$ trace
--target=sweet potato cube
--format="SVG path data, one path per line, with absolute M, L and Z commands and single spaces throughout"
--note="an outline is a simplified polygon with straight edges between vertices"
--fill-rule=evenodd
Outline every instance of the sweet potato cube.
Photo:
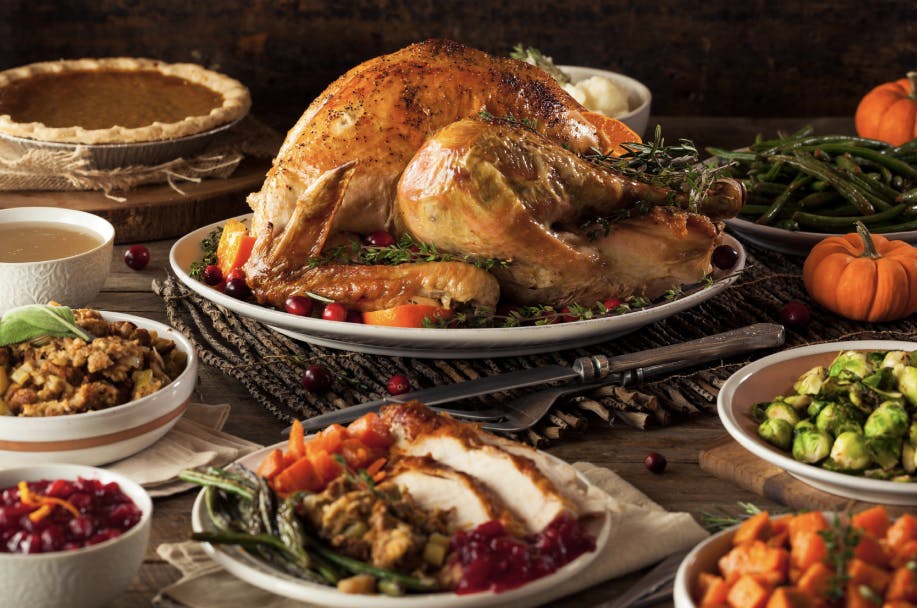
M 897 551 L 900 546 L 909 541 L 917 540 L 917 518 L 909 513 L 905 513 L 889 526 L 885 538 L 888 545 L 893 551 Z
M 860 585 L 865 585 L 881 595 L 884 592 L 890 581 L 890 573 L 883 569 L 857 558 L 852 558 L 847 565 L 847 573 L 849 578 L 849 582 Z
M 760 581 L 756 576 L 749 574 L 745 574 L 740 576 L 730 588 L 727 597 L 727 603 L 734 608 L 764 608 L 767 602 L 771 592 L 770 587 Z
M 777 583 L 785 580 L 789 569 L 789 552 L 784 549 L 770 546 L 763 541 L 757 540 L 735 546 L 719 560 L 718 564 L 721 572 L 728 582 L 733 582 L 740 576 L 746 574 L 766 574 L 768 580 Z
M 890 557 L 890 565 L 894 568 L 903 566 L 912 561 L 917 561 L 917 540 L 909 540 L 898 545 Z
M 854 549 L 854 556 L 866 562 L 882 568 L 887 568 L 890 561 L 888 553 L 886 549 L 878 539 L 870 534 L 863 534 Z
M 904 600 L 908 602 L 917 602 L 917 572 L 908 567 L 904 566 L 896 569 L 892 574 L 886 593 L 886 600 Z
M 791 560 L 791 564 L 803 571 L 807 570 L 812 564 L 825 561 L 828 554 L 827 546 L 825 540 L 818 532 L 808 531 L 801 531 L 796 534 L 790 550 Z
M 736 545 L 757 540 L 765 541 L 769 539 L 772 533 L 769 512 L 763 511 L 750 517 L 741 523 L 734 534 L 732 543 Z
M 803 591 L 795 587 L 777 587 L 767 601 L 766 608 L 815 608 L 815 603 L 813 599 Z
M 791 544 L 795 544 L 797 534 L 804 532 L 818 532 L 828 528 L 828 523 L 821 511 L 811 511 L 798 514 L 792 517 L 788 523 L 789 535 Z
M 852 527 L 860 529 L 878 539 L 884 538 L 890 523 L 890 517 L 885 507 L 881 505 L 876 505 L 853 515 L 850 522 Z
M 699 608 L 721 608 L 727 605 L 727 597 L 731 586 L 721 577 L 716 577 L 719 579 L 712 582 L 706 590 L 698 603 Z
M 816 562 L 803 572 L 796 583 L 797 587 L 814 598 L 819 599 L 826 599 L 831 588 L 834 573 L 828 565 L 822 562 Z

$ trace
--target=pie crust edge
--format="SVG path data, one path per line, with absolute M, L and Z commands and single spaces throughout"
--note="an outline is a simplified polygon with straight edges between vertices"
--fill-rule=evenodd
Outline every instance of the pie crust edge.
M 137 143 L 170 140 L 203 133 L 242 118 L 248 113 L 251 103 L 249 91 L 241 82 L 193 63 L 171 63 L 145 58 L 116 57 L 108 58 L 63 60 L 34 63 L 0 72 L 0 89 L 14 81 L 28 78 L 38 74 L 59 73 L 70 71 L 96 71 L 115 70 L 138 71 L 156 71 L 164 75 L 178 77 L 209 88 L 223 97 L 223 105 L 212 109 L 208 115 L 190 116 L 178 122 L 168 123 L 155 122 L 144 127 L 128 128 L 118 126 L 102 129 L 85 129 L 79 126 L 58 128 L 48 126 L 40 122 L 25 123 L 14 121 L 9 114 L 0 114 L 0 133 L 11 136 L 46 142 L 70 143 L 87 145 Z

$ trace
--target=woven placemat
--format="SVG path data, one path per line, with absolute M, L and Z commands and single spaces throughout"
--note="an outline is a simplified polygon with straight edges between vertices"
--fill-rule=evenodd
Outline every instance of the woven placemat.
M 259 404 L 284 423 L 385 396 L 387 381 L 395 373 L 405 374 L 416 389 L 547 364 L 571 365 L 577 357 L 595 354 L 616 355 L 676 343 L 761 322 L 779 322 L 779 310 L 791 299 L 805 303 L 812 311 L 812 321 L 802 331 L 788 331 L 786 347 L 844 339 L 889 339 L 910 340 L 917 336 L 915 317 L 892 323 L 863 324 L 838 317 L 810 301 L 801 282 L 801 260 L 746 244 L 747 266 L 741 277 L 719 295 L 695 307 L 621 337 L 588 347 L 536 355 L 477 359 L 429 359 L 375 355 L 341 351 L 295 341 L 254 320 L 240 316 L 193 293 L 171 275 L 152 287 L 164 300 L 170 323 L 194 343 L 202 362 L 240 381 Z M 716 393 L 724 380 L 741 366 L 768 353 L 761 351 L 714 362 L 688 373 L 680 373 L 633 388 L 607 387 L 559 403 L 537 426 L 515 437 L 540 447 L 596 424 L 609 425 L 619 421 L 639 428 L 668 424 L 692 415 L 715 414 Z M 316 363 L 324 365 L 335 376 L 332 390 L 319 394 L 305 390 L 300 381 L 305 366 Z M 483 404 L 491 404 L 515 395 L 507 393 L 479 400 Z

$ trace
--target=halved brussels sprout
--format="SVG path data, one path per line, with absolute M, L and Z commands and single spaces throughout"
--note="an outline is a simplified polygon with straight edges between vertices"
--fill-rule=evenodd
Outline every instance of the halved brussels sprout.
M 797 394 L 802 395 L 818 395 L 821 390 L 823 384 L 826 376 L 825 368 L 821 366 L 817 366 L 807 371 L 794 383 L 793 387 Z
M 832 468 L 848 471 L 858 471 L 865 470 L 870 464 L 872 459 L 866 445 L 866 440 L 864 436 L 855 432 L 849 431 L 840 433 L 835 439 L 830 450 L 830 457 Z
M 823 460 L 829 456 L 833 441 L 831 435 L 824 431 L 817 429 L 812 430 L 803 430 L 795 435 L 792 447 L 792 455 L 795 460 L 811 464 L 815 464 Z
M 796 425 L 801 419 L 795 408 L 791 405 L 783 401 L 778 400 L 771 403 L 765 410 L 765 418 L 770 419 L 779 418 L 787 421 L 791 427 Z
M 862 379 L 871 374 L 874 370 L 865 353 L 860 351 L 846 351 L 839 354 L 830 365 L 828 369 L 828 377 L 839 377 L 843 379 Z
M 891 469 L 898 466 L 901 461 L 903 442 L 901 438 L 889 437 L 865 437 L 866 446 L 873 460 L 882 468 L 886 470 Z
M 758 435 L 767 442 L 782 450 L 787 451 L 791 448 L 793 441 L 793 425 L 783 418 L 770 418 L 761 423 L 758 428 Z
M 899 384 L 898 388 L 912 407 L 917 407 L 917 367 L 909 365 L 904 367 L 899 377 Z
M 869 437 L 891 437 L 900 438 L 908 434 L 910 426 L 909 416 L 904 408 L 893 402 L 884 402 L 869 415 L 863 427 L 865 435 Z
M 815 424 L 818 429 L 825 431 L 835 436 L 844 430 L 851 430 L 851 423 L 855 423 L 859 424 L 862 418 L 862 414 L 854 407 L 845 403 L 837 402 L 830 402 L 819 413 L 815 419 Z

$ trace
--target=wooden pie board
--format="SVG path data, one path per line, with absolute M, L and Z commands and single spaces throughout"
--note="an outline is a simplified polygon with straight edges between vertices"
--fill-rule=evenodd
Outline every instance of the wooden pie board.
M 19 207 L 58 207 L 86 211 L 103 217 L 114 225 L 116 232 L 115 243 L 126 243 L 174 238 L 185 234 L 199 227 L 250 211 L 245 201 L 248 194 L 260 189 L 271 160 L 246 158 L 229 178 L 221 179 L 204 179 L 200 183 L 182 182 L 176 184 L 185 195 L 178 192 L 167 184 L 144 186 L 117 195 L 126 198 L 124 202 L 116 201 L 97 191 L 14 191 L 0 192 L 0 209 Z
M 783 470 L 753 455 L 730 437 L 726 437 L 700 452 L 699 463 L 702 470 L 720 479 L 729 481 L 745 489 L 767 498 L 785 505 L 792 510 L 816 510 L 839 511 L 851 509 L 855 512 L 872 506 L 876 503 L 863 502 L 833 495 L 811 487 L 793 477 Z M 887 506 L 889 512 L 894 515 L 915 511 L 913 507 Z

